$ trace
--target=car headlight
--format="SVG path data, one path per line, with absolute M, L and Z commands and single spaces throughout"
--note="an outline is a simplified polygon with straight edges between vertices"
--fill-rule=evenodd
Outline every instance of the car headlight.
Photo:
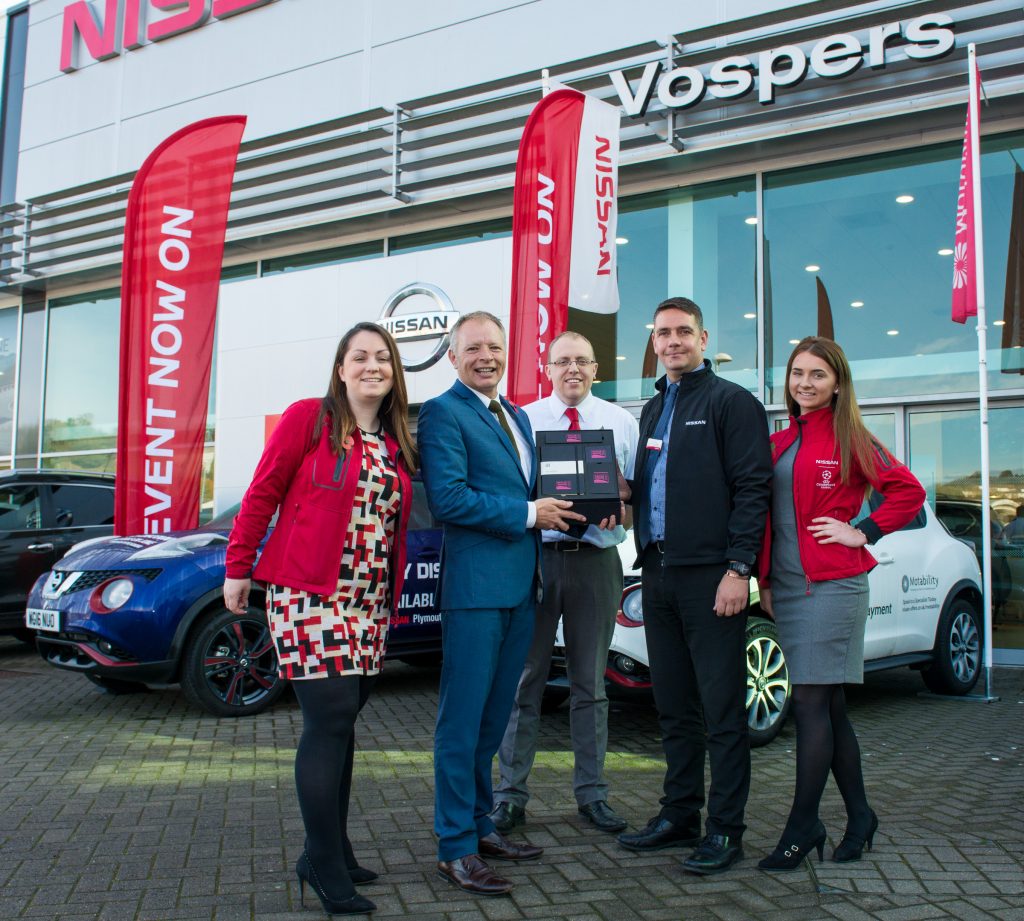
M 196 550 L 218 544 L 228 544 L 228 538 L 222 534 L 213 532 L 192 534 L 177 538 L 170 538 L 137 551 L 126 558 L 131 561 L 162 559 L 189 556 Z
M 129 578 L 119 577 L 107 581 L 96 587 L 90 597 L 89 606 L 95 614 L 108 614 L 122 607 L 131 597 L 134 587 L 133 583 Z
M 621 607 L 617 621 L 622 626 L 634 627 L 643 626 L 644 622 L 642 603 L 642 591 L 638 588 L 626 593 L 623 598 Z

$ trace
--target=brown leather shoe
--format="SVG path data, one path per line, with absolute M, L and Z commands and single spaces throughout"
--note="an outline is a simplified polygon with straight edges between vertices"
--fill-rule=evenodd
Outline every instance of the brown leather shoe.
M 536 859 L 542 855 L 543 849 L 539 847 L 528 845 L 518 845 L 505 838 L 500 832 L 496 831 L 488 835 L 479 838 L 479 852 L 481 856 L 493 859 L 515 861 L 522 861 Z
M 495 896 L 508 894 L 513 888 L 512 882 L 499 876 L 477 855 L 473 854 L 450 861 L 438 861 L 437 870 L 439 876 L 462 890 L 479 895 Z

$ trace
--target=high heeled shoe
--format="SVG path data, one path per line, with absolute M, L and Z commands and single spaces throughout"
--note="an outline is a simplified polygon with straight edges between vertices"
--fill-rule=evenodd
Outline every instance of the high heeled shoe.
M 367 884 L 375 881 L 379 878 L 379 874 L 369 869 L 358 866 L 347 868 L 349 876 L 354 885 L 358 886 Z
M 874 835 L 878 828 L 878 817 L 872 809 L 867 833 L 862 836 L 850 831 L 848 826 L 839 844 L 835 849 L 831 859 L 836 862 L 849 862 L 861 859 L 864 848 L 871 851 Z
M 371 901 L 357 894 L 352 895 L 344 899 L 334 899 L 327 895 L 307 854 L 303 852 L 296 864 L 295 870 L 300 882 L 300 903 L 305 909 L 305 887 L 308 883 L 320 901 L 325 912 L 330 915 L 344 915 L 367 914 L 376 910 L 377 906 Z
M 773 871 L 788 871 L 797 869 L 805 858 L 816 848 L 820 864 L 823 859 L 824 844 L 826 839 L 826 830 L 824 825 L 819 821 L 808 840 L 780 841 L 773 852 L 758 863 L 758 869 Z

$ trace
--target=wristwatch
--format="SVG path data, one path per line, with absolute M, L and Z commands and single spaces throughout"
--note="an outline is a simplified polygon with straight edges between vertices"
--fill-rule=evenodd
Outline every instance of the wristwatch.
M 742 578 L 747 579 L 751 577 L 752 568 L 749 564 L 737 561 L 729 561 L 727 565 L 727 572 L 731 572 Z

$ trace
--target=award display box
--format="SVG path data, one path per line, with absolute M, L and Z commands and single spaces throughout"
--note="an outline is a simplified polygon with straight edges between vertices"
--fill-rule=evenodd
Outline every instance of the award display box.
M 620 515 L 620 509 L 616 459 L 613 431 L 605 429 L 569 431 L 541 431 L 535 433 L 538 457 L 539 496 L 564 499 L 573 502 L 573 511 L 586 515 L 588 524 L 598 524 L 602 519 Z M 578 528 L 570 529 L 570 533 L 586 530 L 581 523 Z

